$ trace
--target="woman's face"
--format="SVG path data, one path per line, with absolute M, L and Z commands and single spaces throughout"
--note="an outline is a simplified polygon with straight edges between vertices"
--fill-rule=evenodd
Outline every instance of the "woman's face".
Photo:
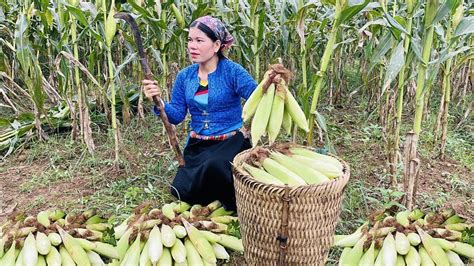
M 215 56 L 220 47 L 220 41 L 214 41 L 208 37 L 205 33 L 196 27 L 189 28 L 188 43 L 188 52 L 191 58 L 194 63 L 201 63 L 206 62 Z

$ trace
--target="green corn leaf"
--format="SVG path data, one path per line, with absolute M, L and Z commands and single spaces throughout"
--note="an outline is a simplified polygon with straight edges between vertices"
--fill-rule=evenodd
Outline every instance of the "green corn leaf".
M 455 34 L 454 32 L 454 37 L 458 37 L 462 35 L 474 33 L 474 16 L 471 16 L 463 18 L 456 29 Z
M 392 81 L 393 81 L 400 71 L 405 63 L 404 46 L 403 47 L 404 41 L 405 40 L 401 40 L 393 52 L 389 63 L 385 77 L 382 93 L 383 94 Z

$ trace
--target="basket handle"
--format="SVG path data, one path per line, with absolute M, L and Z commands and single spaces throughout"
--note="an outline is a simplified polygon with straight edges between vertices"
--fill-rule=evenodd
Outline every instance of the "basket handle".
M 289 195 L 290 187 L 286 184 L 285 187 L 284 195 L 282 198 L 283 202 L 282 215 L 282 219 L 281 223 L 280 232 L 277 238 L 277 239 L 280 243 L 280 250 L 279 257 L 278 261 L 279 261 L 278 265 L 283 266 L 281 265 L 285 265 L 285 260 L 287 251 L 288 241 L 288 236 L 289 204 L 290 200 L 291 200 Z

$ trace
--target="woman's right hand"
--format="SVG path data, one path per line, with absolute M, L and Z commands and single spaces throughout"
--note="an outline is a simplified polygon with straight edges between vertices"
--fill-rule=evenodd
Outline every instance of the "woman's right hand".
M 157 81 L 155 80 L 151 80 L 145 79 L 143 80 L 142 81 L 143 89 L 146 97 L 152 100 L 152 97 L 155 96 L 161 97 L 160 90 L 157 84 Z

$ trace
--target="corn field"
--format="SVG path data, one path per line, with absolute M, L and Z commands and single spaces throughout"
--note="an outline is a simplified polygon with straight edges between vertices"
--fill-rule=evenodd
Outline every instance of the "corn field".
M 378 2 L 338 0 L 312 1 L 293 0 L 169 1 L 143 0 L 139 1 L 77 0 L 44 1 L 34 0 L 1 0 L 0 5 L 0 149 L 4 158 L 32 139 L 43 140 L 61 130 L 68 130 L 71 140 L 85 145 L 92 156 L 98 144 L 93 135 L 103 129 L 114 135 L 115 143 L 114 157 L 117 162 L 121 156 L 121 131 L 133 119 L 143 119 L 151 108 L 140 91 L 140 82 L 143 78 L 135 41 L 125 22 L 112 17 L 119 11 L 131 13 L 136 19 L 154 76 L 159 82 L 164 98 L 168 100 L 175 74 L 190 63 L 186 52 L 187 28 L 197 17 L 213 14 L 224 22 L 237 40 L 228 57 L 244 66 L 260 82 L 269 64 L 280 62 L 294 73 L 294 78 L 288 86 L 308 118 L 309 133 L 298 132 L 298 139 L 309 145 L 326 146 L 332 151 L 324 116 L 319 108 L 338 107 L 364 102 L 367 118 L 374 119 L 382 129 L 386 161 L 392 176 L 392 185 L 396 185 L 396 176 L 404 171 L 406 191 L 411 191 L 409 179 L 417 174 L 420 164 L 416 154 L 421 132 L 430 132 L 434 137 L 435 154 L 444 160 L 448 130 L 465 131 L 472 138 L 472 120 L 474 69 L 474 4 L 464 0 L 390 1 L 382 0 Z M 352 83 L 347 74 L 348 67 L 353 70 L 359 84 Z M 108 123 L 99 125 L 94 120 L 98 113 Z M 428 119 L 434 119 L 433 128 L 425 127 Z M 409 125 L 401 130 L 402 123 Z

